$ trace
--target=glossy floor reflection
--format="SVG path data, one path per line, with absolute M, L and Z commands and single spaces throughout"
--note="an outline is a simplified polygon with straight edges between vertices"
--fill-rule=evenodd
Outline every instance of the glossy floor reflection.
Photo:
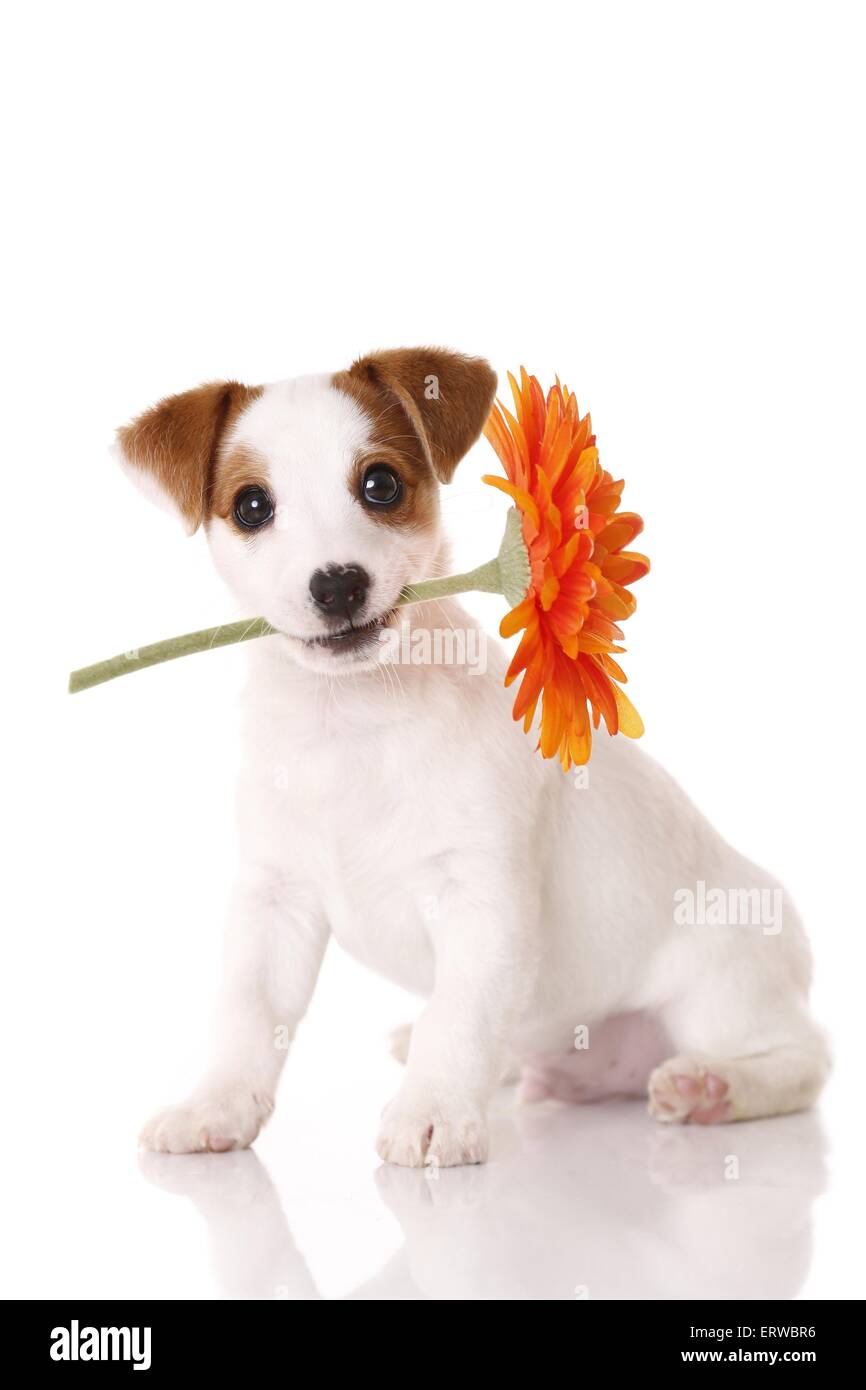
M 496 1115 L 493 1128 L 493 1160 L 486 1166 L 427 1173 L 382 1165 L 375 1174 L 378 1196 L 402 1228 L 403 1246 L 380 1271 L 349 1295 L 359 1300 L 516 1300 L 704 1298 L 796 1298 L 805 1280 L 811 1259 L 813 1202 L 825 1185 L 824 1143 L 819 1118 L 811 1113 L 732 1126 L 664 1128 L 650 1122 L 642 1104 L 622 1102 L 577 1108 L 550 1106 Z M 321 1296 L 293 1237 L 272 1177 L 255 1152 L 179 1157 L 141 1155 L 143 1176 L 169 1196 L 192 1202 L 206 1223 L 217 1297 L 315 1299 Z

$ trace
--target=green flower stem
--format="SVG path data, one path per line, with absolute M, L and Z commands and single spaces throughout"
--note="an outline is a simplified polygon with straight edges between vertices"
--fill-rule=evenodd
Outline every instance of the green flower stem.
M 261 617 L 210 628 L 166 639 L 108 659 L 72 672 L 69 679 L 69 693 L 76 693 L 120 676 L 187 655 L 217 648 L 273 634 L 276 630 Z
M 157 642 L 72 672 L 69 679 L 69 693 L 76 693 L 126 674 L 181 657 L 278 633 L 264 618 L 254 618 L 197 631 Z M 400 606 L 472 591 L 501 593 L 514 606 L 526 595 L 530 580 L 529 562 L 522 536 L 519 513 L 513 508 L 507 513 L 504 539 L 497 557 L 467 573 L 420 581 L 404 588 L 396 602 Z
M 462 575 L 455 575 L 420 581 L 404 588 L 397 600 L 398 606 L 451 596 L 470 591 L 478 591 L 502 593 L 502 577 L 498 557 Z

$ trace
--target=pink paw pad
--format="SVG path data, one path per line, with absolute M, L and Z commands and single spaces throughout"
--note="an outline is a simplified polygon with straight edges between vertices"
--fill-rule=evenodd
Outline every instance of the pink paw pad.
M 732 1106 L 728 1097 L 729 1085 L 720 1075 L 699 1068 L 689 1071 L 678 1069 L 683 1063 L 665 1063 L 652 1074 L 649 1085 L 649 1112 L 663 1122 L 693 1123 L 705 1125 L 723 1122 L 731 1118 Z

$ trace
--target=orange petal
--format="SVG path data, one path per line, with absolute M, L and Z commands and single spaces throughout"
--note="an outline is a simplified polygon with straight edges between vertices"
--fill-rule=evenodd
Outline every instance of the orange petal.
M 607 555 L 602 562 L 603 573 L 608 578 L 625 585 L 632 584 L 647 574 L 650 569 L 650 562 L 646 557 L 636 552 L 621 551 L 615 554 Z
M 619 715 L 619 728 L 621 733 L 630 738 L 637 738 L 642 736 L 644 732 L 644 726 L 640 716 L 637 711 L 623 691 L 618 686 L 612 685 Z
M 527 597 L 503 618 L 500 625 L 500 635 L 504 638 L 509 638 L 528 625 L 535 612 L 535 601 L 533 597 Z
M 591 657 L 580 657 L 580 670 L 595 713 L 597 709 L 603 716 L 609 732 L 615 734 L 618 728 L 618 713 L 613 684 L 607 675 Z
M 618 513 L 601 532 L 598 538 L 599 544 L 611 553 L 621 550 L 625 546 L 630 544 L 633 540 L 643 529 L 643 522 L 641 517 L 634 513 Z
M 603 612 L 614 619 L 625 620 L 634 612 L 637 605 L 636 600 L 628 591 L 617 586 L 614 590 L 606 594 L 597 596 L 596 603 L 598 608 Z
M 495 475 L 484 475 L 481 480 L 504 492 L 512 498 L 519 509 L 522 512 L 532 520 L 536 528 L 540 527 L 541 520 L 538 508 L 533 498 L 529 493 L 506 480 Z

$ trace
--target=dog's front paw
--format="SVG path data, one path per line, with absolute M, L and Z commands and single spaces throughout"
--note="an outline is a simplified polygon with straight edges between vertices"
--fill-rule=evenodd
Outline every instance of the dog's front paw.
M 376 1145 L 379 1156 L 383 1161 L 409 1167 L 446 1167 L 486 1162 L 488 1154 L 488 1140 L 486 1124 L 482 1113 L 470 1110 L 449 1112 L 433 1105 L 405 1107 L 395 1100 L 385 1111 Z
M 196 1096 L 184 1103 L 157 1112 L 144 1127 L 139 1138 L 140 1146 L 151 1151 L 175 1154 L 205 1152 L 219 1153 L 246 1148 L 252 1144 L 274 1107 L 270 1098 L 242 1090 Z

